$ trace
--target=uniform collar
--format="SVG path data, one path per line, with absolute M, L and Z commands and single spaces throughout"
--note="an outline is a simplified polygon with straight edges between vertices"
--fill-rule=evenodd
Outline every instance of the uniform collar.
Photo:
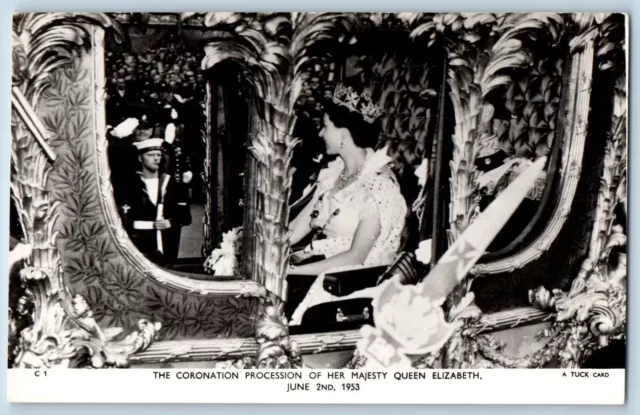
M 142 171 L 138 171 L 137 173 L 141 183 L 143 192 L 149 196 L 144 177 Z M 166 173 L 162 173 L 160 174 L 159 174 L 157 178 L 158 178 L 159 186 L 161 186 L 164 181 L 167 175 Z

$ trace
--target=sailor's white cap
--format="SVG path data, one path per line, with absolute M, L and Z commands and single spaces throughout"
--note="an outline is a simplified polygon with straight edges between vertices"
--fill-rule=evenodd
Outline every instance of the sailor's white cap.
M 141 154 L 149 151 L 158 150 L 162 150 L 162 147 L 165 140 L 161 138 L 152 138 L 133 143 L 133 144 Z

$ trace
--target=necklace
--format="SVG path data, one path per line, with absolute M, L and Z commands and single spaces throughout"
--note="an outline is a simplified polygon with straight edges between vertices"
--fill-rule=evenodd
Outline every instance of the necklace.
M 339 177 L 339 189 L 343 188 L 354 179 L 358 177 L 362 171 L 363 168 L 365 164 L 364 161 L 353 174 L 349 175 L 346 174 L 346 168 L 342 171 Z
M 312 229 L 313 235 L 310 244 L 311 249 L 313 249 L 313 242 L 317 241 L 321 235 L 323 235 L 326 228 L 334 217 L 340 213 L 340 208 L 337 208 L 330 214 L 327 220 L 323 226 L 313 226 L 310 221 L 310 226 Z M 311 219 L 316 219 L 319 215 L 319 206 L 324 198 L 324 194 L 321 194 L 318 199 L 311 214 Z
M 341 209 L 337 207 L 329 216 L 323 226 L 313 226 L 313 220 L 311 221 L 309 225 L 312 229 L 313 235 L 310 244 L 311 249 L 313 249 L 313 242 L 318 240 L 321 235 L 323 235 L 325 230 L 332 220 L 334 218 L 340 213 Z M 339 177 L 338 189 L 342 189 L 353 179 L 359 176 L 365 164 L 364 161 L 357 170 L 352 174 L 347 176 L 344 168 Z M 318 197 L 311 215 L 311 219 L 315 219 L 319 217 L 320 206 L 324 198 L 325 192 Z

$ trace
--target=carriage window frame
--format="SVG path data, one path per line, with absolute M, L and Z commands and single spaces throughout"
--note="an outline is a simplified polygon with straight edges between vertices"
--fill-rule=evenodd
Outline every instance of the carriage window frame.
M 96 163 L 98 185 L 100 194 L 100 208 L 113 241 L 124 262 L 140 273 L 167 288 L 191 294 L 208 295 L 235 295 L 261 292 L 263 286 L 250 278 L 246 279 L 232 276 L 210 276 L 204 273 L 191 275 L 164 268 L 154 263 L 144 256 L 132 243 L 123 225 L 113 197 L 110 171 L 108 161 L 106 134 L 106 90 L 105 59 L 106 55 L 105 44 L 105 32 L 103 28 L 91 24 L 91 36 L 92 46 L 90 52 L 93 62 L 91 75 L 95 86 L 95 97 L 93 104 L 96 141 L 94 158 Z M 207 103 L 209 100 L 209 88 L 207 88 Z M 198 276 L 203 278 L 192 278 Z

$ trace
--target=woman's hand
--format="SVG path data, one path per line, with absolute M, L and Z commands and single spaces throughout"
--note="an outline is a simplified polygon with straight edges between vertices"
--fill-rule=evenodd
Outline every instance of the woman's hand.
M 374 216 L 360 220 L 358 224 L 351 246 L 349 250 L 328 258 L 324 260 L 295 267 L 296 274 L 306 274 L 319 275 L 334 268 L 347 266 L 362 265 L 365 261 L 380 234 L 381 229 L 381 225 L 378 217 Z
M 311 218 L 311 214 L 313 210 L 313 200 L 305 206 L 305 207 L 299 214 L 290 224 L 289 228 L 291 232 L 290 241 L 289 239 L 290 245 L 294 245 L 308 235 L 311 230 L 310 226 Z
M 289 259 L 289 263 L 292 265 L 296 265 L 308 258 L 310 257 L 310 254 L 306 253 L 303 251 L 298 251 L 290 254 Z
M 169 220 L 165 219 L 160 219 L 162 220 L 156 220 L 154 223 L 154 229 L 159 230 L 165 230 L 171 228 L 171 224 Z

